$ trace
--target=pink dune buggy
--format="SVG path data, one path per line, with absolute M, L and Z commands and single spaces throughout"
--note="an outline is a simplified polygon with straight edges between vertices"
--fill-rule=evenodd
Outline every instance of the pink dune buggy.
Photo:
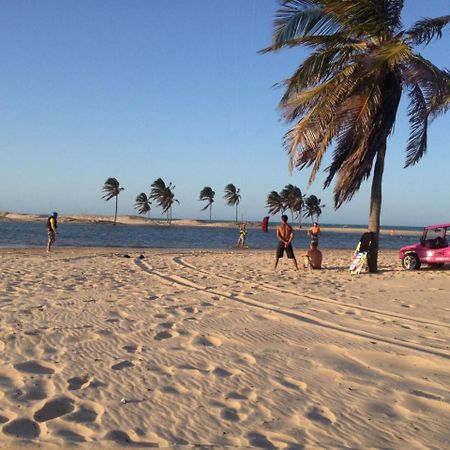
M 450 248 L 449 244 L 450 236 L 450 223 L 445 224 L 425 226 L 420 243 L 414 245 L 402 247 L 399 253 L 403 268 L 410 270 L 418 270 L 423 263 L 436 267 L 442 266 L 446 263 L 450 263 Z

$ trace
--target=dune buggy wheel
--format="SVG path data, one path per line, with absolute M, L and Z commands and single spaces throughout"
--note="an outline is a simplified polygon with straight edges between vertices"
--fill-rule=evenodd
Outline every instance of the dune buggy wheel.
M 405 255 L 402 260 L 402 265 L 404 269 L 409 270 L 416 270 L 420 269 L 421 264 L 419 259 L 417 255 L 413 253 L 411 253 Z

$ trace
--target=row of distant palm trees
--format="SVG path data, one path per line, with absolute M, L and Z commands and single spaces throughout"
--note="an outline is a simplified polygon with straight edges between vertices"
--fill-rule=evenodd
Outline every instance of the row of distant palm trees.
M 322 213 L 322 209 L 325 205 L 321 205 L 321 200 L 314 195 L 306 197 L 296 185 L 288 184 L 279 193 L 275 191 L 270 192 L 267 198 L 267 207 L 271 215 L 275 215 L 279 212 L 291 211 L 293 221 L 295 216 L 299 221 L 299 225 L 301 228 L 301 217 L 310 217 L 312 221 L 317 220 Z M 137 195 L 135 202 L 135 209 L 142 215 L 148 214 L 151 210 L 152 200 L 156 202 L 157 206 L 161 207 L 163 214 L 167 215 L 168 224 L 171 224 L 172 218 L 172 208 L 174 203 L 179 203 L 174 194 L 175 187 L 172 183 L 166 184 L 160 177 L 151 184 L 151 189 L 149 195 L 143 192 Z M 118 204 L 118 196 L 124 189 L 116 178 L 111 177 L 106 180 L 102 190 L 104 193 L 103 198 L 107 201 L 115 197 L 115 204 L 114 225 L 116 224 Z M 227 205 L 235 207 L 235 221 L 238 222 L 238 206 L 241 200 L 240 189 L 230 183 L 224 188 L 224 198 Z M 212 208 L 215 196 L 215 192 L 210 186 L 206 186 L 200 191 L 199 198 L 200 201 L 205 201 L 206 205 L 202 208 L 202 211 L 209 209 L 209 219 L 211 222 L 212 216 Z
M 303 226 L 301 222 L 302 216 L 305 218 L 310 218 L 312 222 L 317 221 L 325 205 L 321 204 L 321 199 L 314 195 L 306 197 L 297 186 L 288 183 L 280 192 L 272 191 L 268 194 L 267 201 L 267 206 L 271 215 L 276 215 L 279 211 L 284 212 L 287 210 L 291 210 L 292 220 L 293 222 L 295 217 L 299 219 L 299 227 Z

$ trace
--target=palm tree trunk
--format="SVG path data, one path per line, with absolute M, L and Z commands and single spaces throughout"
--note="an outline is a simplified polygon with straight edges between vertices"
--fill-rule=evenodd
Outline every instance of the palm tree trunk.
M 369 216 L 368 231 L 373 233 L 371 246 L 368 255 L 368 265 L 370 273 L 376 273 L 377 271 L 378 254 L 379 244 L 380 220 L 382 197 L 382 179 L 384 168 L 384 164 L 386 149 L 386 140 L 383 146 L 378 152 L 373 177 L 371 190 L 370 211 Z
M 382 136 L 374 136 L 378 142 L 376 144 L 378 148 L 371 189 L 370 211 L 369 216 L 368 231 L 373 233 L 372 238 L 372 242 L 368 254 L 368 265 L 370 273 L 376 273 L 378 264 L 379 235 L 380 231 L 380 220 L 382 197 L 382 181 L 387 142 L 388 137 L 395 123 L 395 118 L 401 95 L 401 77 L 399 73 L 394 72 L 387 73 L 383 84 L 380 114 L 379 128 L 383 134 Z
M 209 213 L 210 211 L 209 217 L 210 215 L 209 219 L 210 223 L 211 223 L 211 215 L 212 209 L 212 205 L 211 203 L 209 209 L 210 209 Z
M 238 205 L 236 202 L 236 208 L 235 221 L 236 225 L 238 222 Z
M 118 195 L 116 195 L 115 198 L 115 213 L 113 225 L 115 226 L 116 224 L 117 215 L 118 207 Z

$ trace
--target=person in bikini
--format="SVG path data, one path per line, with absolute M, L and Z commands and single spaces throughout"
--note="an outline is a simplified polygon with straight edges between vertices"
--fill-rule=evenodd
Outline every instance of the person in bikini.
M 277 232 L 278 246 L 276 252 L 276 257 L 274 269 L 276 270 L 279 260 L 284 254 L 286 252 L 288 259 L 292 259 L 294 263 L 296 270 L 298 270 L 298 264 L 293 251 L 292 242 L 294 238 L 294 232 L 292 227 L 287 223 L 288 219 L 287 215 L 281 215 L 282 222 L 277 228 Z

